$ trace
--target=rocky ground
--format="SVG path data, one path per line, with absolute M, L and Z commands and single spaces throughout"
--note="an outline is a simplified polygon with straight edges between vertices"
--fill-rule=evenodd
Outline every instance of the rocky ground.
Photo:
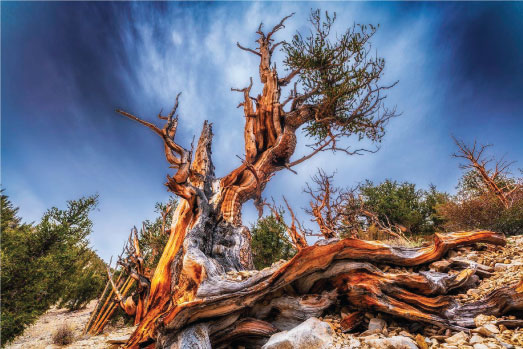
M 523 348 L 523 321 L 506 321 L 517 319 L 512 315 L 499 318 L 481 315 L 475 319 L 476 329 L 472 330 L 470 335 L 463 332 L 453 332 L 449 330 L 441 330 L 434 326 L 429 326 L 393 319 L 381 314 L 366 313 L 364 323 L 356 332 L 343 333 L 340 323 L 342 314 L 334 312 L 318 319 L 329 324 L 333 331 L 332 342 L 324 347 L 335 348 L 438 348 L 459 349 L 463 348 L 478 349 L 501 348 Z M 447 271 L 453 260 L 470 261 L 481 264 L 483 269 L 491 271 L 491 275 L 483 278 L 477 287 L 454 296 L 461 304 L 477 300 L 497 288 L 507 285 L 515 284 L 523 278 L 523 236 L 510 237 L 506 247 L 502 248 L 495 246 L 480 246 L 479 252 L 469 247 L 450 252 L 446 259 L 432 264 L 427 268 L 440 271 Z M 404 271 L 412 271 L 404 268 L 399 270 L 388 269 L 387 272 Z M 279 346 L 268 346 L 264 349 L 275 349 Z
M 515 315 L 500 318 L 480 316 L 475 319 L 477 328 L 469 333 L 457 332 L 391 318 L 382 314 L 365 313 L 362 325 L 350 332 L 344 333 L 340 324 L 342 317 L 347 310 L 342 308 L 333 310 L 320 319 L 311 318 L 294 329 L 274 334 L 263 349 L 300 348 L 419 348 L 425 349 L 439 348 L 458 349 L 523 348 L 523 321 L 517 321 Z M 506 247 L 480 245 L 478 249 L 469 247 L 450 252 L 445 259 L 431 264 L 427 269 L 454 273 L 453 265 L 457 263 L 477 263 L 485 275 L 477 287 L 454 296 L 461 304 L 479 299 L 493 290 L 502 286 L 514 284 L 523 278 L 523 236 L 509 238 Z M 117 342 L 129 337 L 134 327 L 108 326 L 102 335 L 96 336 L 82 335 L 82 331 L 96 303 L 92 301 L 86 309 L 74 312 L 54 308 L 50 310 L 6 348 L 59 348 L 51 342 L 53 334 L 62 324 L 67 324 L 74 330 L 75 342 L 65 347 L 74 348 L 115 348 L 119 346 L 108 342 Z M 394 269 L 382 265 L 383 270 L 388 272 L 413 271 L 405 268 Z M 229 278 L 241 278 L 248 277 L 249 272 L 243 272 L 247 275 L 232 274 L 225 276 Z
M 126 327 L 122 325 L 107 326 L 103 334 L 96 336 L 83 335 L 82 332 L 86 323 L 89 319 L 90 314 L 96 305 L 96 301 L 92 301 L 87 307 L 81 310 L 72 312 L 65 309 L 58 309 L 54 307 L 41 316 L 36 323 L 26 329 L 22 335 L 5 347 L 11 349 L 42 349 L 71 348 L 104 348 L 119 347 L 116 345 L 112 345 L 107 341 L 116 341 L 128 338 L 133 331 L 135 327 Z M 53 334 L 66 323 L 72 330 L 74 335 L 74 342 L 67 346 L 60 346 L 53 344 Z

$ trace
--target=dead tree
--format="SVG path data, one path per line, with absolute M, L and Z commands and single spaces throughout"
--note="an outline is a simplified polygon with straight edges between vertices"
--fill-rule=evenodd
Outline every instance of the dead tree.
M 127 112 L 118 110 L 123 115 L 149 128 L 162 139 L 167 161 L 176 173 L 167 177 L 166 187 L 181 199 L 173 214 L 169 239 L 151 279 L 148 295 L 143 304 L 143 317 L 125 347 L 136 348 L 155 344 L 161 347 L 182 348 L 191 343 L 200 347 L 207 345 L 225 346 L 236 341 L 264 340 L 278 329 L 271 317 L 273 307 L 281 310 L 280 314 L 302 316 L 304 304 L 311 305 L 305 298 L 316 294 L 312 315 L 322 311 L 337 298 L 338 294 L 352 296 L 356 289 L 367 286 L 349 278 L 359 273 L 381 288 L 411 286 L 427 295 L 446 291 L 462 280 L 420 275 L 406 277 L 380 273 L 368 261 L 390 262 L 400 265 L 418 265 L 440 257 L 449 248 L 463 243 L 478 242 L 504 243 L 503 237 L 489 232 L 438 238 L 434 247 L 419 250 L 397 249 L 353 239 L 348 239 L 305 247 L 290 261 L 281 266 L 256 273 L 242 281 L 228 281 L 224 276 L 228 272 L 252 269 L 249 230 L 241 224 L 241 206 L 251 198 L 261 205 L 261 195 L 266 184 L 277 171 L 289 169 L 323 151 L 340 151 L 351 154 L 363 152 L 342 146 L 343 139 L 352 136 L 378 141 L 382 138 L 386 122 L 396 114 L 383 106 L 384 92 L 389 87 L 379 84 L 385 64 L 382 59 L 371 56 L 369 41 L 376 29 L 355 26 L 332 42 L 329 34 L 334 19 L 327 15 L 324 23 L 316 10 L 311 17 L 313 32 L 308 39 L 297 34 L 290 43 L 275 42 L 274 37 L 290 16 L 286 17 L 268 32 L 258 29 L 258 47 L 252 49 L 238 44 L 239 48 L 259 58 L 259 77 L 264 89 L 254 98 L 251 93 L 252 83 L 241 91 L 243 95 L 245 153 L 241 164 L 224 177 L 216 179 L 211 158 L 212 125 L 205 121 L 196 147 L 183 147 L 175 139 L 178 122 L 178 97 L 169 115 L 157 115 L 165 124 L 161 127 Z M 430 300 L 418 297 L 420 304 L 411 306 L 413 294 L 393 292 L 396 306 L 387 310 L 391 300 L 380 293 L 368 297 L 381 297 L 377 303 L 380 309 L 402 316 L 407 308 L 415 308 L 417 318 L 438 324 L 459 327 L 439 313 L 446 307 L 440 304 L 432 309 Z M 297 142 L 296 131 L 302 128 L 315 142 L 309 155 L 291 161 Z M 285 64 L 289 71 L 287 76 L 279 77 L 277 69 L 270 61 L 274 50 L 281 45 L 286 56 Z M 294 83 L 289 97 L 281 101 L 281 87 Z M 511 297 L 515 291 L 504 291 L 513 306 L 518 306 Z M 371 301 L 360 296 L 355 301 L 369 306 Z M 290 287 L 297 290 L 286 295 L 280 292 Z M 336 279 L 328 287 L 325 283 L 332 278 Z
M 365 202 L 357 192 L 358 188 L 343 188 L 333 185 L 334 174 L 328 176 L 323 170 L 319 169 L 317 173 L 312 178 L 313 186 L 307 183 L 305 191 L 311 197 L 310 208 L 305 212 L 311 215 L 319 227 L 322 236 L 327 239 L 336 237 L 345 236 L 364 238 L 373 237 L 373 239 L 393 238 L 408 241 L 400 226 L 390 223 L 388 220 L 384 221 L 380 220 L 377 215 L 365 206 Z
M 334 175 L 327 175 L 323 170 L 319 169 L 317 174 L 312 177 L 312 181 L 317 186 L 313 189 L 308 183 L 305 190 L 311 198 L 310 205 L 310 210 L 306 210 L 314 219 L 319 227 L 321 234 L 327 239 L 336 237 L 343 222 L 344 212 L 343 203 L 345 199 L 345 192 L 340 188 L 332 185 L 332 180 Z
M 472 147 L 467 146 L 463 141 L 453 138 L 458 147 L 459 151 L 453 154 L 454 157 L 466 159 L 467 163 L 461 164 L 460 167 L 464 169 L 473 169 L 479 176 L 486 190 L 496 196 L 498 200 L 502 203 L 505 208 L 509 208 L 512 203 L 511 196 L 521 187 L 521 183 L 515 182 L 507 181 L 509 167 L 514 163 L 503 160 L 505 159 L 496 160 L 493 168 L 488 169 L 487 165 L 495 160 L 492 158 L 485 158 L 484 151 L 491 145 L 478 145 L 475 140 Z
M 151 269 L 146 266 L 146 262 L 140 247 L 137 229 L 134 227 L 131 232 L 122 252 L 118 258 L 116 270 L 120 267 L 118 278 L 115 282 L 111 271 L 112 257 L 107 267 L 108 283 L 99 300 L 99 303 L 91 315 L 90 319 L 86 325 L 84 332 L 95 335 L 101 333 L 113 314 L 119 307 L 128 315 L 134 318 L 135 325 L 139 323 L 143 315 L 145 302 L 147 299 L 150 286 L 150 279 L 153 273 Z M 146 231 L 142 230 L 142 235 Z M 110 291 L 107 295 L 108 288 Z
M 298 220 L 297 220 L 293 210 L 285 198 L 284 196 L 283 199 L 291 217 L 291 225 L 286 224 L 283 218 L 282 214 L 282 210 L 277 208 L 274 201 L 272 205 L 265 202 L 264 201 L 264 205 L 268 206 L 276 220 L 282 224 L 286 227 L 286 231 L 291 240 L 289 243 L 298 251 L 308 246 L 306 238 L 307 235 L 312 235 L 307 231 L 306 231 Z M 285 237 L 282 238 L 286 239 Z

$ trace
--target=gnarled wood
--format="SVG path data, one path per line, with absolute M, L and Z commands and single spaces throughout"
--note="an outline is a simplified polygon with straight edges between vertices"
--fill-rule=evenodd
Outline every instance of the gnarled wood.
M 435 235 L 434 245 L 419 248 L 393 247 L 380 242 L 352 239 L 320 241 L 313 246 L 308 246 L 304 236 L 291 224 L 291 237 L 299 251 L 290 261 L 256 273 L 242 281 L 227 280 L 224 273 L 252 269 L 249 230 L 241 225 L 241 207 L 251 199 L 261 208 L 263 188 L 277 171 L 291 168 L 321 151 L 337 150 L 357 155 L 362 149 L 351 152 L 337 144 L 339 138 L 352 135 L 378 142 L 384 134 L 383 127 L 395 112 L 384 108 L 382 91 L 390 87 L 378 85 L 384 66 L 383 60 L 370 58 L 367 42 L 374 33 L 345 32 L 340 42 L 321 48 L 314 47 L 314 42 L 327 42 L 332 21 L 329 16 L 325 25 L 321 26 L 319 12 L 313 12 L 311 18 L 316 33 L 310 44 L 297 41 L 294 47 L 284 44 L 289 56 L 286 65 L 292 69 L 286 77 L 280 78 L 271 58 L 275 48 L 282 43 L 274 43 L 273 35 L 284 26 L 285 18 L 265 35 L 260 24 L 256 49 L 237 46 L 259 58 L 259 78 L 264 88 L 256 97 L 251 96 L 252 79 L 248 87 L 239 90 L 243 95 L 245 154 L 240 165 L 222 178 L 215 177 L 211 156 L 212 125 L 205 121 L 196 147 L 185 148 L 176 142 L 178 95 L 173 110 L 166 116 L 158 115 L 166 124 L 161 128 L 124 111 L 118 113 L 149 128 L 162 139 L 167 161 L 176 172 L 167 178 L 167 188 L 181 198 L 174 212 L 168 241 L 152 276 L 143 283 L 139 257 L 132 261 L 138 277 L 129 279 L 148 291 L 140 307 L 140 322 L 125 347 L 136 348 L 157 344 L 162 347 L 224 347 L 239 340 L 261 342 L 285 323 L 300 321 L 306 316 L 320 314 L 333 303 L 341 299 L 362 309 L 369 308 L 453 328 L 465 328 L 475 307 L 458 306 L 445 294 L 450 290 L 469 285 L 477 280 L 474 270 L 467 269 L 455 276 L 429 272 L 394 274 L 381 272 L 373 263 L 407 266 L 417 266 L 440 259 L 450 248 L 480 242 L 502 245 L 506 242 L 503 235 L 487 231 Z M 496 313 L 519 307 L 519 288 L 498 291 L 505 301 L 500 303 L 487 299 L 476 307 Z M 318 139 L 309 155 L 291 162 L 297 141 L 296 131 L 302 128 Z M 294 78 L 300 82 L 302 92 L 298 92 L 297 83 L 285 102 L 280 102 L 281 87 L 290 83 Z M 321 220 L 321 210 L 333 208 L 325 196 L 318 196 L 316 220 Z M 335 229 L 319 221 L 322 234 L 329 238 L 337 236 Z M 325 49 L 326 59 L 314 56 L 319 49 Z
M 190 323 L 208 318 L 221 316 L 256 305 L 263 297 L 292 283 L 298 292 L 309 293 L 317 281 L 324 279 L 331 280 L 333 286 L 346 294 L 349 290 L 341 280 L 339 275 L 351 276 L 354 281 L 359 276 L 364 277 L 371 275 L 373 290 L 366 293 L 377 293 L 383 285 L 409 288 L 421 294 L 432 295 L 445 293 L 454 288 L 464 285 L 473 272 L 451 276 L 439 273 L 401 274 L 387 274 L 381 272 L 371 264 L 359 261 L 378 260 L 382 263 L 405 266 L 413 266 L 428 263 L 439 258 L 451 248 L 479 242 L 485 242 L 502 245 L 505 243 L 503 235 L 490 232 L 478 232 L 443 234 L 436 234 L 433 246 L 417 248 L 393 247 L 377 242 L 349 239 L 311 246 L 302 250 L 290 261 L 268 273 L 262 273 L 240 282 L 228 280 L 206 280 L 200 287 L 196 299 L 178 306 L 164 316 L 163 321 L 166 330 L 175 331 Z M 434 307 L 450 306 L 450 301 L 442 298 L 427 303 Z M 444 320 L 423 318 L 419 320 L 444 325 L 451 325 Z M 400 295 L 406 299 L 410 294 Z M 364 302 L 360 300 L 359 305 L 363 306 Z

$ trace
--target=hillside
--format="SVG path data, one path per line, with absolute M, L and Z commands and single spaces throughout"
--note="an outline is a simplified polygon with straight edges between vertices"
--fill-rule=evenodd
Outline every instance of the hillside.
M 344 309 L 332 308 L 320 321 L 329 325 L 323 336 L 318 336 L 323 342 L 317 345 L 338 348 L 471 348 L 477 349 L 494 348 L 523 348 L 523 321 L 517 320 L 513 314 L 499 318 L 481 316 L 476 319 L 477 328 L 469 334 L 447 330 L 441 330 L 434 326 L 423 326 L 419 323 L 403 321 L 386 316 L 367 312 L 361 326 L 349 333 L 343 333 L 341 319 Z M 432 270 L 443 270 L 448 268 L 448 261 L 465 259 L 495 269 L 490 277 L 484 277 L 477 287 L 454 296 L 461 304 L 473 301 L 504 285 L 514 284 L 523 278 L 523 236 L 509 237 L 507 245 L 503 247 L 480 245 L 476 248 L 466 247 L 450 251 L 446 259 L 429 265 Z M 82 336 L 81 332 L 96 302 L 92 301 L 84 310 L 72 312 L 62 309 L 52 308 L 10 345 L 6 348 L 59 348 L 52 344 L 52 335 L 58 327 L 65 323 L 69 324 L 74 331 L 77 340 L 67 348 L 106 348 L 118 346 L 107 343 L 109 340 L 127 339 L 133 331 L 134 327 L 107 327 L 104 333 L 98 336 Z M 296 339 L 296 331 L 292 330 L 274 335 L 269 342 L 268 348 L 284 348 L 289 341 Z M 310 333 L 314 332 L 315 328 L 309 329 Z M 280 341 L 274 343 L 278 336 Z M 391 273 L 397 270 L 389 269 Z
M 108 326 L 103 334 L 96 336 L 82 335 L 82 331 L 89 318 L 91 311 L 95 308 L 96 300 L 89 303 L 85 309 L 71 312 L 65 309 L 58 309 L 54 307 L 41 316 L 36 323 L 26 329 L 23 334 L 5 348 L 14 349 L 70 348 L 107 348 L 111 346 L 107 342 L 108 340 L 122 338 L 127 338 L 134 328 L 121 326 Z M 52 344 L 52 339 L 53 333 L 63 324 L 68 324 L 73 331 L 76 339 L 75 342 L 68 346 L 60 346 Z

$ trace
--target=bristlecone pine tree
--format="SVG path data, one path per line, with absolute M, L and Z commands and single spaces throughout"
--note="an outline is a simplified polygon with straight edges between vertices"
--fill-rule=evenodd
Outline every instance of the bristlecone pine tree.
M 434 245 L 420 248 L 393 248 L 378 242 L 368 242 L 356 239 L 324 240 L 312 246 L 300 243 L 297 255 L 289 261 L 258 272 L 253 272 L 249 231 L 241 222 L 241 206 L 251 198 L 260 208 L 264 204 L 261 195 L 266 184 L 278 170 L 289 169 L 323 151 L 341 151 L 350 154 L 364 152 L 342 147 L 340 142 L 350 136 L 378 143 L 384 134 L 384 126 L 395 113 L 383 105 L 383 91 L 391 87 L 380 84 L 385 60 L 372 56 L 369 41 L 375 32 L 375 27 L 354 26 L 333 41 L 329 40 L 334 17 L 315 11 L 311 15 L 312 31 L 309 38 L 296 34 L 290 42 L 274 42 L 274 36 L 290 15 L 266 33 L 259 26 L 257 48 L 251 49 L 238 44 L 239 48 L 259 58 L 259 77 L 263 87 L 260 95 L 252 96 L 252 79 L 248 87 L 240 90 L 243 94 L 245 152 L 242 164 L 222 178 L 216 178 L 211 158 L 212 124 L 205 122 L 195 149 L 187 149 L 176 142 L 178 96 L 172 111 L 166 116 L 158 115 L 166 123 L 162 128 L 122 110 L 119 113 L 149 128 L 163 140 L 167 160 L 176 173 L 167 177 L 166 187 L 181 199 L 173 215 L 169 239 L 152 277 L 142 304 L 141 320 L 125 347 L 200 348 L 223 347 L 240 343 L 245 346 L 258 346 L 279 330 L 313 316 L 318 316 L 336 301 L 342 300 L 360 310 L 370 308 L 397 316 L 456 329 L 473 326 L 473 316 L 479 313 L 496 314 L 523 307 L 523 286 L 506 287 L 477 303 L 459 306 L 449 297 L 440 295 L 478 279 L 472 268 L 455 275 L 423 273 L 393 274 L 383 272 L 370 263 L 375 262 L 404 266 L 417 266 L 441 258 L 448 249 L 464 244 L 479 242 L 504 244 L 504 236 L 491 232 L 459 233 L 436 236 Z M 298 130 L 302 130 L 316 141 L 309 155 L 291 161 L 296 146 Z M 270 58 L 279 44 L 286 56 L 283 62 L 289 74 L 281 78 Z M 281 99 L 281 87 L 291 86 L 289 98 Z M 344 322 L 347 326 L 358 317 L 353 315 Z M 227 277 L 230 271 L 239 273 L 233 278 Z

